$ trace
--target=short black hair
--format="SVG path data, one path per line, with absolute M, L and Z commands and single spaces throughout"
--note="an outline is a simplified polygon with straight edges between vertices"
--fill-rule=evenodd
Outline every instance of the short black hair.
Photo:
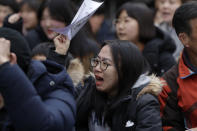
M 48 57 L 49 52 L 50 48 L 55 48 L 53 43 L 49 42 L 44 42 L 39 44 L 33 48 L 31 53 L 31 57 L 33 57 L 37 55 L 43 55 L 47 57 Z
M 145 44 L 145 43 L 155 37 L 156 33 L 156 29 L 154 25 L 154 14 L 152 10 L 147 6 L 143 3 L 133 2 L 128 2 L 124 4 L 118 9 L 118 10 L 116 14 L 116 18 L 118 18 L 122 11 L 125 9 L 128 15 L 128 16 L 133 18 L 136 19 L 139 25 L 139 41 Z
M 175 12 L 172 23 L 174 28 L 175 28 L 177 35 L 180 33 L 184 33 L 183 32 L 190 36 L 190 35 L 192 31 L 190 24 L 190 20 L 195 19 L 193 18 L 197 18 L 197 2 L 195 1 L 190 1 L 192 2 L 188 2 L 181 5 Z

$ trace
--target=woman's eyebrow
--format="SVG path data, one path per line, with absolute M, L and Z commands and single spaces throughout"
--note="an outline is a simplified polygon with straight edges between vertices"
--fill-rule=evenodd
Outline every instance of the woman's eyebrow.
M 108 58 L 103 58 L 99 56 L 96 56 L 103 61 L 108 61 L 112 62 L 112 60 Z
M 102 61 L 107 61 L 112 62 L 112 60 L 108 58 L 102 58 Z

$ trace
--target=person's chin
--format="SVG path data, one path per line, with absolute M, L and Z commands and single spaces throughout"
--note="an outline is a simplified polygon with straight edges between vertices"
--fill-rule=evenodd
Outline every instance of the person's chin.
M 104 86 L 99 85 L 101 86 L 96 86 L 96 89 L 101 92 L 104 92 L 106 90 L 102 87 Z
M 121 40 L 128 40 L 127 37 L 122 37 L 124 36 L 118 38 Z
M 55 34 L 51 33 L 53 34 L 47 34 L 48 39 L 50 39 L 51 40 L 55 38 Z
M 172 18 L 170 17 L 172 16 L 165 16 L 164 18 L 163 16 L 163 21 L 166 22 L 170 22 Z

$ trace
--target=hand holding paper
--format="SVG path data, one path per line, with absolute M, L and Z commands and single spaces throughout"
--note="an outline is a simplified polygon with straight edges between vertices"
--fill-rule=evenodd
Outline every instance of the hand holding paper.
M 88 20 L 95 12 L 103 3 L 104 2 L 98 2 L 91 0 L 84 0 L 84 1 L 78 11 L 71 23 L 71 24 L 66 27 L 58 29 L 51 29 L 54 31 L 60 34 L 68 36 L 68 39 L 71 40 L 77 33 L 85 24 Z
M 54 41 L 55 47 L 56 48 L 55 51 L 56 52 L 59 54 L 64 55 L 66 55 L 70 45 L 70 41 L 67 36 L 61 35 L 57 35 L 59 36 L 55 37 Z

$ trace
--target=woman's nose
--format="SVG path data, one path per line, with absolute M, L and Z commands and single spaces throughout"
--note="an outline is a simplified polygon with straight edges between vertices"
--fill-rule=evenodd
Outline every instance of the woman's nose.
M 45 23 L 47 27 L 50 27 L 51 25 L 51 21 L 52 20 L 49 19 L 45 20 Z
M 123 29 L 124 25 L 124 23 L 125 22 L 121 21 L 117 24 L 116 23 L 116 27 L 119 29 Z
M 100 61 L 96 66 L 95 68 L 94 66 L 94 71 L 96 71 L 101 72 L 100 63 Z

